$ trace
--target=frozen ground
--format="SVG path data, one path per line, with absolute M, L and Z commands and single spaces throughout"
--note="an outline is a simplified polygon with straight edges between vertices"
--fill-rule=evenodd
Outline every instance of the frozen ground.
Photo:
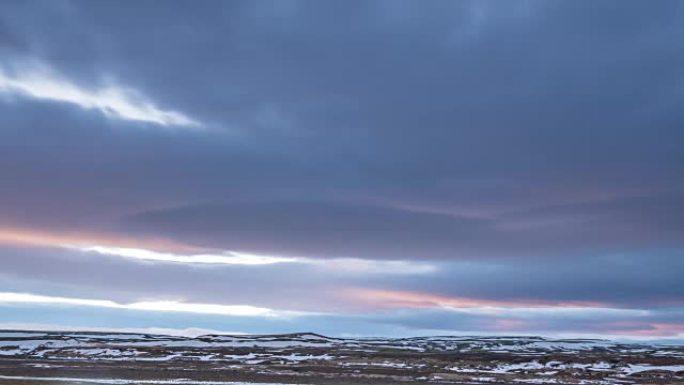
M 336 339 L 309 333 L 265 336 L 228 336 L 210 335 L 193 338 L 138 334 L 115 334 L 109 333 L 0 331 L 0 384 L 26 385 L 56 383 L 228 385 L 246 383 L 375 384 L 395 384 L 405 382 L 452 384 L 574 384 L 592 385 L 684 384 L 684 347 L 617 343 L 604 340 L 556 340 L 531 337 L 429 337 L 394 339 Z

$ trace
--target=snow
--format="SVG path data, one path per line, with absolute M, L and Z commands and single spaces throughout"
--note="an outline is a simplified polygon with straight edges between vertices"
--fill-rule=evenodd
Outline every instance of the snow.
M 56 365 L 46 364 L 36 363 L 33 363 L 25 365 L 36 368 L 61 368 L 65 366 L 61 365 Z
M 684 365 L 675 365 L 653 366 L 645 364 L 640 364 L 634 365 L 630 364 L 628 367 L 623 369 L 623 373 L 630 375 L 636 373 L 653 370 L 658 370 L 675 372 L 684 371 Z
M 327 354 L 319 355 L 300 355 L 294 353 L 286 356 L 278 355 L 274 355 L 270 358 L 289 360 L 287 361 L 293 361 L 297 362 L 297 361 L 320 360 L 329 360 L 335 357 Z
M 558 370 L 569 369 L 579 369 L 593 371 L 601 371 L 614 369 L 608 362 L 599 362 L 586 364 L 574 363 L 565 363 L 558 361 L 550 361 L 545 364 L 542 364 L 536 360 L 529 362 L 500 365 L 494 368 L 490 367 L 470 368 L 472 367 L 452 367 L 447 369 L 451 371 L 463 373 L 489 373 L 502 374 L 520 371 L 536 371 L 546 369 L 553 369 L 542 372 L 537 372 L 536 374 L 551 376 L 558 373 Z
M 567 353 L 575 353 L 596 350 L 609 350 L 616 351 L 642 349 L 638 351 L 649 352 L 642 346 L 629 346 L 602 340 L 555 340 L 532 337 L 426 337 L 395 339 L 381 338 L 364 338 L 350 339 L 330 338 L 312 334 L 304 334 L 277 336 L 222 336 L 216 335 L 187 338 L 139 334 L 93 333 L 74 332 L 58 333 L 0 332 L 0 347 L 10 344 L 21 344 L 23 350 L 34 350 L 37 344 L 53 348 L 90 345 L 106 341 L 109 345 L 122 345 L 140 347 L 234 348 L 247 347 L 255 347 L 267 349 L 303 347 L 318 347 L 322 348 L 339 347 L 350 349 L 373 351 L 384 349 L 396 349 L 416 351 L 485 351 L 506 353 L 539 354 L 550 351 L 561 351 Z M 681 352 L 658 349 L 659 354 L 681 354 Z M 32 340 L 34 345 L 29 347 Z
M 11 356 L 20 355 L 24 353 L 25 352 L 20 349 L 1 349 L 0 352 L 0 356 Z
M 558 382 L 557 380 L 553 379 L 513 379 L 514 382 L 518 382 L 530 384 L 557 384 Z
M 497 367 L 494 372 L 504 373 L 507 372 L 521 370 L 536 370 L 545 368 L 545 365 L 540 364 L 538 361 L 532 361 L 532 362 L 513 364 L 505 365 Z

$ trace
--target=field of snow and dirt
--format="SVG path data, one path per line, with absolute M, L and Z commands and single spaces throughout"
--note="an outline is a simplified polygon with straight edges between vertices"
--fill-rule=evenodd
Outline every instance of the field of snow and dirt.
M 221 385 L 247 383 L 371 384 L 394 384 L 404 382 L 421 382 L 447 384 L 563 384 L 608 385 L 649 384 L 684 384 L 684 347 L 618 343 L 602 340 L 556 340 L 533 337 L 425 337 L 394 339 L 371 338 L 349 339 L 331 338 L 309 333 L 265 336 L 235 336 L 209 335 L 192 338 L 139 334 L 118 334 L 112 333 L 0 331 L 0 384 L 32 385 L 42 383 L 156 384 Z

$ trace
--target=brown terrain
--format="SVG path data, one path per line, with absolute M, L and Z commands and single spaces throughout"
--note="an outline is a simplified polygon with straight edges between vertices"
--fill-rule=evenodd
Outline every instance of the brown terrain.
M 46 384 L 166 384 L 227 385 L 231 383 L 313 384 L 396 384 L 416 382 L 434 384 L 566 384 L 602 385 L 653 384 L 684 384 L 684 347 L 646 344 L 623 344 L 600 340 L 554 340 L 532 337 L 427 337 L 400 339 L 336 339 L 309 333 L 266 336 L 228 336 L 214 335 L 190 338 L 137 334 L 69 333 L 6 331 L 0 333 L 0 384 L 35 385 Z

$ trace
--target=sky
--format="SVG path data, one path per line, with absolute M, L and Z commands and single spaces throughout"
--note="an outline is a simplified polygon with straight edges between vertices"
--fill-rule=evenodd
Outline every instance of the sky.
M 0 328 L 163 330 L 170 332 L 282 333 L 311 331 L 336 336 L 499 335 L 592 336 L 644 339 L 684 339 L 684 3 L 680 1 L 418 1 L 149 1 L 121 2 L 8 0 L 0 2 Z

